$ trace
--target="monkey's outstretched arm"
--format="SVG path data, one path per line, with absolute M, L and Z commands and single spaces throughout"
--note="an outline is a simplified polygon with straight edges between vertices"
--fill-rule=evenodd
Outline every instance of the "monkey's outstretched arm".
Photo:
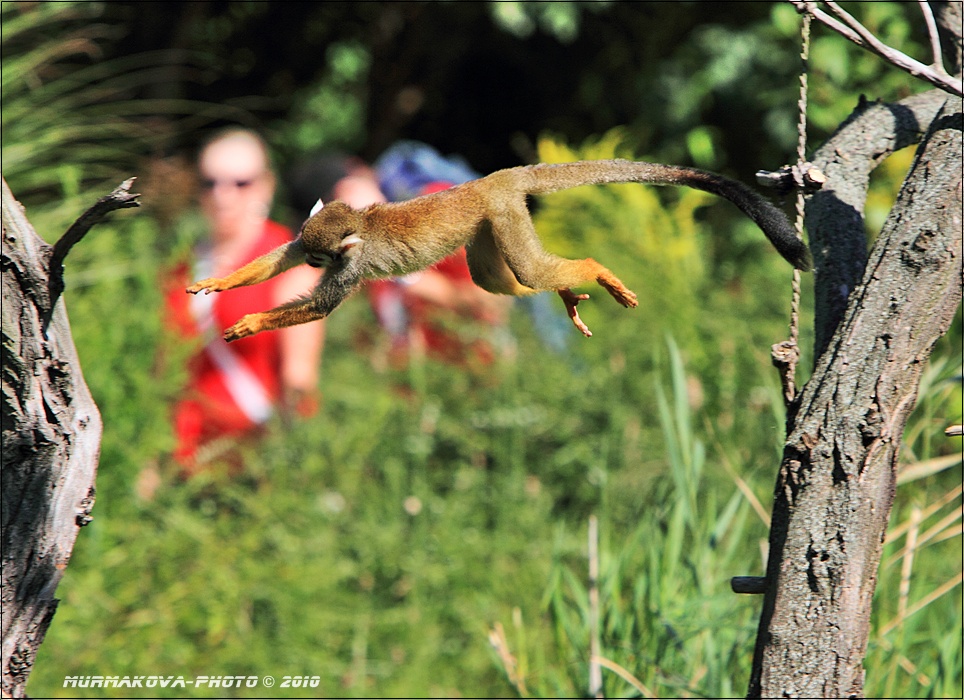
M 224 339 L 229 342 L 267 330 L 273 330 L 301 324 L 325 318 L 345 299 L 361 286 L 358 279 L 341 271 L 328 270 L 309 296 L 297 298 L 271 310 L 246 315 L 225 331 L 223 335 Z
M 206 278 L 186 288 L 188 293 L 196 294 L 203 290 L 207 293 L 222 291 L 238 287 L 256 284 L 267 280 L 281 273 L 306 261 L 304 248 L 299 238 L 272 251 L 258 258 L 223 278 Z

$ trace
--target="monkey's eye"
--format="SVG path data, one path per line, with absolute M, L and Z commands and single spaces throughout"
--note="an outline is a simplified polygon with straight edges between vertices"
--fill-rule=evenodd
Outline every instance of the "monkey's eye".
M 333 263 L 337 256 L 322 252 L 312 252 L 306 254 L 306 261 L 309 266 L 317 268 L 328 267 Z

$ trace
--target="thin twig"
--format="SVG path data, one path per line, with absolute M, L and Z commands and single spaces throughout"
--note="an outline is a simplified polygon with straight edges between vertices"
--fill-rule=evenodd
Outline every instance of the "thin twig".
M 880 629 L 879 634 L 881 636 L 885 635 L 900 625 L 907 619 L 957 586 L 961 584 L 964 579 L 964 571 L 956 575 L 934 590 L 907 610 L 905 615 L 896 617 Z
M 74 245 L 80 241 L 93 226 L 101 221 L 106 215 L 115 210 L 141 206 L 137 199 L 140 195 L 129 191 L 136 177 L 124 181 L 109 194 L 101 198 L 75 221 L 53 246 L 48 275 L 48 308 L 44 311 L 42 328 L 45 336 L 56 304 L 64 289 L 63 264 L 64 260 Z
M 920 507 L 915 506 L 912 510 L 910 518 L 910 528 L 907 535 L 906 550 L 901 569 L 898 600 L 898 617 L 904 618 L 907 613 L 907 608 L 913 564 L 918 541 L 919 529 L 922 519 L 922 511 Z
M 861 37 L 867 47 L 877 51 L 882 51 L 891 49 L 878 40 L 876 36 L 854 17 L 832 0 L 825 0 L 825 3 L 834 15 Z
M 600 657 L 599 616 L 599 590 L 598 586 L 599 568 L 598 537 L 598 518 L 594 515 L 590 515 L 588 525 L 589 602 L 590 650 L 589 681 L 589 697 L 603 698 L 602 679 L 601 668 L 598 661 Z
M 815 2 L 806 2 L 802 0 L 789 0 L 796 8 L 798 12 L 807 14 L 824 24 L 854 43 L 864 48 L 870 48 L 860 35 L 851 30 L 848 26 L 829 16 L 817 7 Z
M 136 178 L 132 177 L 124 181 L 109 194 L 101 198 L 75 221 L 54 245 L 51 263 L 62 266 L 63 261 L 71 248 L 85 236 L 89 229 L 99 222 L 109 213 L 117 209 L 141 206 L 137 200 L 138 194 L 131 194 L 129 190 Z
M 498 655 L 511 685 L 516 689 L 520 696 L 525 697 L 528 693 L 524 680 L 520 675 L 516 658 L 511 654 L 505 634 L 504 628 L 501 623 L 496 622 L 489 633 L 489 642 Z
M 825 3 L 840 17 L 846 19 L 846 24 L 834 18 L 816 7 L 816 3 L 799 0 L 787 0 L 801 13 L 805 13 L 854 43 L 875 53 L 893 65 L 952 94 L 964 97 L 964 81 L 958 80 L 947 74 L 943 67 L 928 66 L 881 42 L 868 30 L 849 14 L 832 2 Z
M 645 698 L 657 698 L 658 696 L 646 687 L 642 682 L 626 669 L 618 664 L 610 660 L 603 657 L 594 657 L 592 661 L 614 672 L 639 691 Z
M 943 60 L 939 34 L 933 13 L 927 0 L 918 0 L 927 28 L 933 58 L 932 67 L 943 72 Z

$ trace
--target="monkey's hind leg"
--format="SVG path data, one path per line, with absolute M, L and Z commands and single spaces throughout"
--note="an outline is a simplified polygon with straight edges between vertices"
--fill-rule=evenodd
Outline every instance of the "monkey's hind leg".
M 619 303 L 628 309 L 638 306 L 637 295 L 629 289 L 609 270 L 591 258 L 580 260 L 569 260 L 557 258 L 554 266 L 566 272 L 558 276 L 558 280 L 568 282 L 564 287 L 560 284 L 550 288 L 557 292 L 564 302 L 567 312 L 577 329 L 587 337 L 592 335 L 585 323 L 581 320 L 576 309 L 578 303 L 589 298 L 589 294 L 575 294 L 570 287 L 594 281 L 604 288 Z
M 637 298 L 612 272 L 592 258 L 577 260 L 566 259 L 545 251 L 539 240 L 523 201 L 516 206 L 505 208 L 497 219 L 493 219 L 491 231 L 497 249 L 520 284 L 535 290 L 556 291 L 564 301 L 569 315 L 578 329 L 586 336 L 592 335 L 579 317 L 575 307 L 579 301 L 586 299 L 589 295 L 576 295 L 570 288 L 591 282 L 599 283 L 618 302 L 629 309 L 638 305 Z
M 589 338 L 592 334 L 579 316 L 576 307 L 579 302 L 590 298 L 588 294 L 577 294 L 572 291 L 572 287 L 592 282 L 598 283 L 619 303 L 628 309 L 638 306 L 637 295 L 629 289 L 609 270 L 593 259 L 569 260 L 545 253 L 546 258 L 542 262 L 542 269 L 534 273 L 536 277 L 530 277 L 524 273 L 519 282 L 536 289 L 556 291 L 564 302 L 567 312 L 577 329 Z

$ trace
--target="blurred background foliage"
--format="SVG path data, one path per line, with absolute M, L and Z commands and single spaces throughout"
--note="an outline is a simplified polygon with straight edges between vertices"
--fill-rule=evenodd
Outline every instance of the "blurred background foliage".
M 85 376 L 106 420 L 94 522 L 82 531 L 59 593 L 63 600 L 36 663 L 28 691 L 38 697 L 84 694 L 61 686 L 66 674 L 238 674 L 319 676 L 317 689 L 273 689 L 278 696 L 581 696 L 587 692 L 589 636 L 585 529 L 589 514 L 600 517 L 602 650 L 606 696 L 726 697 L 745 693 L 760 601 L 729 593 L 729 576 L 763 573 L 770 496 L 782 445 L 783 409 L 768 347 L 785 336 L 790 274 L 755 229 L 729 206 L 699 192 L 630 186 L 576 189 L 540 199 L 534 217 L 547 246 L 562 254 L 598 256 L 640 294 L 641 306 L 630 313 L 597 294 L 580 309 L 597 335 L 589 342 L 573 335 L 565 355 L 546 351 L 523 313 L 511 319 L 518 351 L 482 377 L 435 363 L 415 363 L 404 371 L 377 371 L 357 343 L 358 331 L 375 323 L 364 300 L 351 300 L 330 320 L 320 415 L 290 425 L 278 421 L 248 454 L 246 475 L 232 479 L 216 471 L 185 484 L 167 476 L 151 500 L 140 492 L 141 474 L 164 461 L 172 446 L 168 410 L 183 381 L 184 349 L 166 335 L 157 280 L 196 238 L 192 150 L 208 130 L 232 121 L 263 130 L 281 171 L 315 149 L 345 149 L 371 159 L 398 138 L 415 138 L 464 157 L 481 173 L 526 162 L 620 156 L 699 165 L 752 182 L 755 169 L 773 169 L 794 158 L 798 17 L 787 4 L 739 2 L 609 3 L 290 3 L 186 2 L 2 3 L 2 152 L 4 176 L 41 234 L 52 241 L 95 199 L 134 174 L 145 205 L 96 228 L 70 256 L 66 301 Z M 961 316 L 930 363 L 903 447 L 901 481 L 881 570 L 867 664 L 869 696 L 961 696 L 961 443 L 942 436 L 944 426 L 961 420 Z M 926 87 L 817 27 L 811 60 L 811 150 L 849 114 L 860 94 L 893 101 Z M 852 9 L 881 39 L 920 59 L 927 55 L 920 15 L 911 3 L 864 3 Z M 912 149 L 888 158 L 876 174 L 866 208 L 869 229 L 880 228 L 908 165 Z M 300 224 L 280 193 L 276 216 Z

